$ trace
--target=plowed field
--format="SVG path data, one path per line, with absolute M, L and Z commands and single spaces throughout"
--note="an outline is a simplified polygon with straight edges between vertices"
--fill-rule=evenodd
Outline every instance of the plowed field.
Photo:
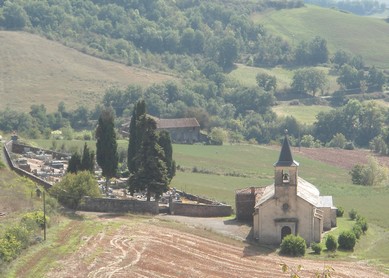
M 317 271 L 322 271 L 325 266 L 329 265 L 333 268 L 332 277 L 388 277 L 362 262 L 330 261 L 316 261 L 304 259 L 297 259 L 281 257 L 274 253 L 265 254 L 257 251 L 255 247 L 243 243 L 235 244 L 224 243 L 190 233 L 154 224 L 160 220 L 154 218 L 135 225 L 123 225 L 110 232 L 101 232 L 94 236 L 83 238 L 83 243 L 79 249 L 56 264 L 55 268 L 50 270 L 46 277 L 91 277 L 95 278 L 106 277 L 254 277 L 290 277 L 290 274 L 281 273 L 280 263 L 285 263 L 292 267 L 296 267 L 300 264 L 305 267 L 299 274 L 303 277 L 313 277 Z M 119 217 L 109 221 L 121 221 Z

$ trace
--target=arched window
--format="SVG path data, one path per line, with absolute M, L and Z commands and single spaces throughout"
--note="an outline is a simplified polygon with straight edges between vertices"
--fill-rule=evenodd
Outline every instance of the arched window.
M 283 171 L 282 175 L 282 179 L 283 183 L 289 183 L 290 179 L 289 173 L 285 171 L 285 172 Z
M 281 240 L 286 236 L 290 234 L 291 234 L 291 228 L 288 226 L 284 226 L 283 228 L 282 226 L 281 233 Z

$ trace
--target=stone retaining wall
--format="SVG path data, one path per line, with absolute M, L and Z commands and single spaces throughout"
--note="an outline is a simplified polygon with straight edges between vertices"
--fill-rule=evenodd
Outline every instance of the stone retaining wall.
M 197 204 L 189 204 L 174 202 L 169 203 L 170 214 L 174 215 L 178 215 L 196 217 L 221 217 L 230 216 L 232 213 L 232 207 L 227 205 L 219 205 Z
M 31 173 L 19 168 L 20 167 L 16 167 L 11 158 L 10 155 L 9 149 L 12 148 L 13 144 L 15 144 L 10 141 L 5 144 L 4 145 L 4 153 L 5 155 L 10 168 L 14 171 L 21 176 L 26 177 L 32 180 L 36 183 L 42 186 L 47 190 L 51 188 L 53 185 L 44 180 L 36 176 Z
M 84 211 L 103 212 L 124 213 L 131 212 L 136 213 L 140 213 L 159 214 L 159 207 L 157 202 L 151 202 L 135 200 L 118 199 L 106 198 L 98 198 L 84 197 L 78 209 Z

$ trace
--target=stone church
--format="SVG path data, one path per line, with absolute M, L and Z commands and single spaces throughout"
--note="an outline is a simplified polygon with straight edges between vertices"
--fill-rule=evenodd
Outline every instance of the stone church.
M 298 171 L 299 163 L 293 159 L 290 146 L 286 134 L 278 161 L 274 165 L 275 169 L 274 184 L 268 186 L 259 190 L 254 188 L 237 191 L 236 200 L 243 197 L 238 195 L 246 192 L 245 205 L 247 209 L 247 200 L 251 200 L 254 204 L 251 214 L 253 218 L 253 235 L 260 243 L 271 244 L 280 244 L 283 238 L 289 234 L 299 235 L 304 238 L 307 244 L 320 241 L 323 231 L 328 230 L 336 226 L 336 209 L 333 205 L 332 196 L 320 196 L 319 190 L 313 185 L 298 176 Z M 239 221 L 239 212 L 243 217 L 241 205 L 237 200 L 237 217 Z

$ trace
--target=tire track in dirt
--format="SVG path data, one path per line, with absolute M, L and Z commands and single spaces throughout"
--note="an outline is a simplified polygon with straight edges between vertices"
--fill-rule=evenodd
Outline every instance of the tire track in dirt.
M 124 225 L 103 235 L 99 234 L 86 239 L 84 245 L 76 252 L 61 262 L 65 266 L 74 265 L 66 269 L 66 267 L 58 268 L 51 271 L 49 277 L 89 277 L 93 278 L 120 277 L 150 278 L 157 277 L 287 277 L 291 276 L 282 273 L 279 264 L 285 263 L 292 267 L 302 264 L 305 268 L 301 273 L 301 277 L 313 277 L 317 271 L 323 270 L 324 266 L 328 264 L 335 269 L 332 277 L 388 277 L 363 263 L 359 262 L 315 261 L 300 258 L 298 259 L 280 257 L 274 254 L 264 255 L 258 255 L 249 252 L 245 253 L 244 247 L 235 246 L 172 229 L 156 226 L 151 223 L 144 222 L 136 225 Z M 86 253 L 93 254 L 98 253 L 97 257 L 91 262 L 81 255 Z M 105 251 L 99 253 L 95 251 L 99 248 Z

